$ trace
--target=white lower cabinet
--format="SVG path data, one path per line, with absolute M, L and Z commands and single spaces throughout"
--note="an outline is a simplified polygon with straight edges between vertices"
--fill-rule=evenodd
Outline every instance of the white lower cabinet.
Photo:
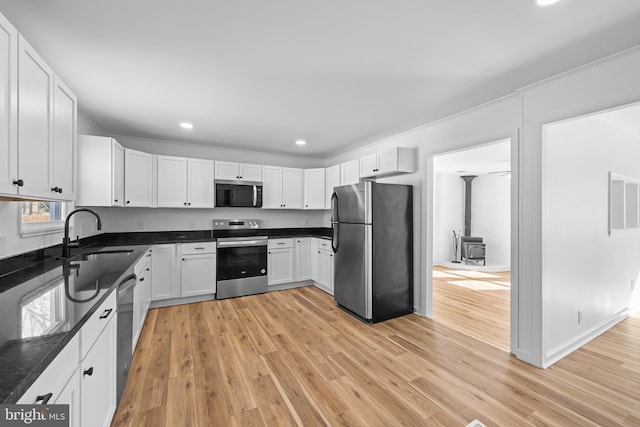
M 294 244 L 295 252 L 294 250 L 295 262 L 295 281 L 301 281 L 310 280 L 312 276 L 311 269 L 311 238 L 307 237 L 303 238 L 298 238 L 294 239 L 295 245 Z
M 134 266 L 134 271 L 139 281 L 134 289 L 133 308 L 133 318 L 132 349 L 135 349 L 138 340 L 143 327 L 147 312 L 150 306 L 152 291 L 151 277 L 152 255 L 152 250 L 148 250 L 145 254 Z
M 78 366 L 74 371 L 72 375 L 67 383 L 59 394 L 58 398 L 52 403 L 59 404 L 69 404 L 69 427 L 80 427 L 80 412 L 81 408 L 80 404 L 81 384 L 80 370 Z
M 95 426 L 100 427 L 109 426 L 116 408 L 116 377 L 117 373 L 116 360 L 117 338 L 117 316 L 114 316 L 81 363 L 80 371 L 81 381 L 81 399 L 80 420 L 82 426 Z
M 180 285 L 176 266 L 177 248 L 177 244 L 162 244 L 152 246 L 152 260 L 151 264 L 153 281 L 152 282 L 152 294 L 151 299 L 154 301 L 180 297 Z
M 333 262 L 334 258 L 330 240 L 317 238 L 313 238 L 311 244 L 311 269 L 312 279 L 318 287 L 332 294 L 333 294 L 334 284 L 334 269 Z
M 294 281 L 294 251 L 292 238 L 286 238 L 282 239 L 269 239 L 268 244 L 268 286 L 280 285 L 281 284 L 290 283 Z
M 182 244 L 180 249 L 181 255 L 180 274 L 181 296 L 184 297 L 211 294 L 216 292 L 216 242 L 203 242 L 197 243 Z

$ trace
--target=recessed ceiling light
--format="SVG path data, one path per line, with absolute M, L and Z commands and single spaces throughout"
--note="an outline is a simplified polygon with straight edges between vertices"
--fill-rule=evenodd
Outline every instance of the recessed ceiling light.
M 296 145 L 301 146 L 302 146 L 306 145 L 306 141 L 300 139 L 295 141 Z
M 194 127 L 195 126 L 191 123 L 187 122 L 182 122 L 178 125 L 183 128 L 186 129 L 193 129 Z
M 556 3 L 561 0 L 534 0 L 534 3 L 539 6 L 545 6 L 550 5 Z

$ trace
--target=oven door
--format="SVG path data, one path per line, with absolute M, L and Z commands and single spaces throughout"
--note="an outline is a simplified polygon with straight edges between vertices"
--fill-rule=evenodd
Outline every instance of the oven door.
M 267 245 L 259 245 L 261 246 L 217 247 L 217 282 L 227 280 L 263 276 L 267 275 Z

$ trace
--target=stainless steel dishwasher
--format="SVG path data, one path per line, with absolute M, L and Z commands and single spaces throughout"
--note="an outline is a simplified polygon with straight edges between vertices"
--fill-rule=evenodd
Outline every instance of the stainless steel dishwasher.
M 133 315 L 134 295 L 134 290 L 138 280 L 137 276 L 132 273 L 124 278 L 119 284 L 117 290 L 118 294 L 117 307 L 118 314 L 117 321 L 117 403 L 119 403 L 126 384 L 130 364 L 132 356 Z

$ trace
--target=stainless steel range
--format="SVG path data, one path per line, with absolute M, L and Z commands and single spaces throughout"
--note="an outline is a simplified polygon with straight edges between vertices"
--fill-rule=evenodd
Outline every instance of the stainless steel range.
M 248 236 L 236 235 L 232 237 L 217 238 L 217 284 L 216 299 L 221 299 L 263 293 L 267 291 L 267 237 L 252 235 Z M 212 221 L 214 230 L 249 230 L 259 228 L 259 220 L 216 220 Z

